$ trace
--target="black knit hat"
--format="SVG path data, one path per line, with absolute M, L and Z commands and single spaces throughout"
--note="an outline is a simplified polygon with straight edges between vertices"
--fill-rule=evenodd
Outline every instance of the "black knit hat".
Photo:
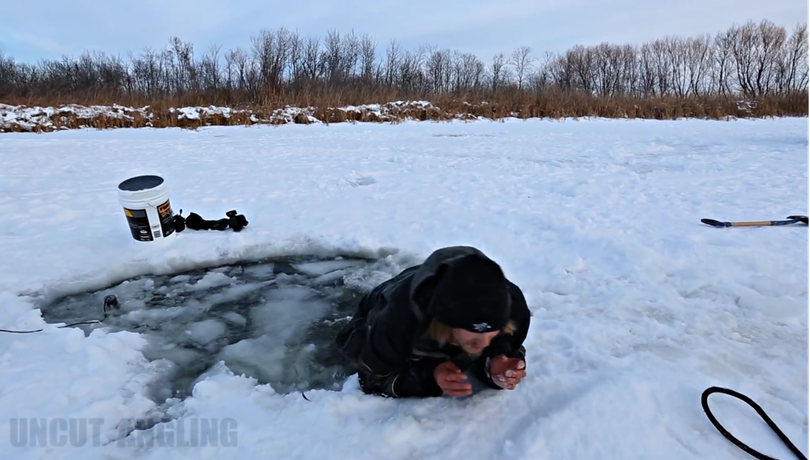
M 449 265 L 434 291 L 429 310 L 439 321 L 453 328 L 460 328 L 473 332 L 480 333 L 503 329 L 510 319 L 510 298 L 505 277 L 499 265 L 493 261 L 480 255 L 467 255 Z

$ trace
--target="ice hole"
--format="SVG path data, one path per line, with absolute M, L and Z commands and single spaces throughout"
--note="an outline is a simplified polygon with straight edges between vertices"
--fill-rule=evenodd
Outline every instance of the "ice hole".
M 150 360 L 161 360 L 163 375 L 150 389 L 153 400 L 159 404 L 185 399 L 191 394 L 194 383 L 221 362 L 235 373 L 253 377 L 282 394 L 313 389 L 340 390 L 352 370 L 332 346 L 335 336 L 354 311 L 357 303 L 366 291 L 397 271 L 387 261 L 340 257 L 336 258 L 297 257 L 223 266 L 161 276 L 141 276 L 98 291 L 65 296 L 40 307 L 44 318 L 49 323 L 72 323 L 91 320 L 102 320 L 102 324 L 78 325 L 87 335 L 95 328 L 103 327 L 110 331 L 126 330 L 145 334 L 149 344 L 143 354 Z M 111 294 L 116 296 L 120 307 L 103 317 L 104 298 Z

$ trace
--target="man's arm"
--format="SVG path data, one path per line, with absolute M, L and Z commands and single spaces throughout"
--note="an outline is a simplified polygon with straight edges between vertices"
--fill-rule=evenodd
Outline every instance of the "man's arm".
M 397 398 L 410 397 L 441 396 L 442 391 L 436 382 L 433 373 L 439 363 L 432 359 L 423 359 L 411 362 L 412 339 L 417 323 L 408 307 L 402 308 L 398 305 L 388 305 L 374 320 L 370 326 L 369 335 L 360 356 L 360 368 L 358 372 L 361 388 L 366 394 L 374 394 Z
M 362 390 L 368 394 L 375 394 L 393 398 L 418 397 L 435 397 L 440 396 L 444 393 L 435 381 L 434 371 L 437 364 L 422 362 L 418 365 L 412 365 L 397 373 L 383 375 L 375 374 L 365 366 L 359 372 L 359 379 Z

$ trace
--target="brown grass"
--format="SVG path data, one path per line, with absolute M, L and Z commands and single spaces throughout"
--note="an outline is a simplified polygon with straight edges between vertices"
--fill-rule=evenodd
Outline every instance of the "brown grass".
M 107 111 L 90 116 L 80 107 L 74 111 L 56 110 L 48 117 L 42 110 L 39 120 L 32 126 L 0 122 L 0 131 L 24 131 L 45 132 L 63 129 L 90 128 L 106 129 L 151 127 L 155 128 L 176 127 L 194 129 L 205 126 L 251 125 L 256 124 L 310 124 L 312 117 L 324 123 L 365 122 L 400 122 L 404 120 L 443 121 L 455 119 L 466 120 L 481 118 L 496 120 L 511 117 L 523 119 L 534 118 L 587 118 L 591 117 L 668 120 L 682 118 L 721 119 L 733 118 L 799 116 L 808 116 L 808 97 L 806 91 L 791 97 L 764 97 L 742 101 L 739 96 L 717 97 L 665 97 L 649 98 L 627 97 L 600 98 L 573 92 L 549 91 L 542 93 L 494 94 L 490 97 L 454 96 L 441 96 L 431 100 L 432 105 L 384 103 L 378 112 L 366 106 L 351 110 L 339 109 L 348 105 L 361 105 L 357 97 L 327 96 L 321 99 L 297 96 L 294 101 L 276 101 L 261 105 L 231 107 L 230 115 L 208 112 L 204 108 L 212 105 L 200 97 L 181 100 L 133 101 L 83 100 L 84 104 L 110 107 Z M 77 107 L 60 98 L 46 99 L 40 98 L 35 101 L 4 101 L 14 106 L 62 108 Z M 189 118 L 174 107 L 188 106 L 189 99 L 194 99 L 199 110 L 197 118 Z M 309 107 L 292 110 L 288 107 Z

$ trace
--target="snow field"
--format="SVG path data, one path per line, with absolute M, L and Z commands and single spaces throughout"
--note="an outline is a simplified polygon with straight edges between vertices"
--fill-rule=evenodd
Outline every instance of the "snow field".
M 173 458 L 514 458 L 747 458 L 713 428 L 700 408 L 700 393 L 712 384 L 736 389 L 754 398 L 805 453 L 808 437 L 807 228 L 713 229 L 698 222 L 703 216 L 724 220 L 766 220 L 807 213 L 807 119 L 722 122 L 593 120 L 320 125 L 272 127 L 210 127 L 199 131 L 137 129 L 64 131 L 45 135 L 4 134 L 0 154 L 0 210 L 7 225 L 0 231 L 0 296 L 2 329 L 46 329 L 38 334 L 0 334 L 0 408 L 7 417 L 103 417 L 100 447 L 15 447 L 0 441 L 0 455 L 17 458 L 162 458 L 170 451 Z M 534 315 L 527 343 L 529 375 L 516 391 L 480 394 L 472 398 L 399 401 L 365 397 L 351 378 L 341 392 L 319 391 L 281 395 L 219 365 L 197 384 L 191 397 L 177 405 L 178 418 L 232 418 L 238 422 L 238 445 L 139 449 L 116 445 L 120 418 L 143 417 L 155 406 L 143 390 L 161 366 L 143 357 L 144 340 L 136 334 L 95 332 L 85 339 L 79 330 L 44 324 L 27 295 L 49 296 L 100 288 L 141 273 L 174 273 L 193 268 L 276 255 L 354 253 L 388 259 L 388 269 L 361 280 L 367 288 L 428 255 L 436 247 L 456 244 L 476 245 L 501 263 L 508 276 L 523 289 Z M 121 180 L 140 173 L 158 173 L 167 180 L 174 209 L 216 220 L 235 208 L 251 222 L 242 233 L 184 231 L 168 246 L 139 245 L 130 238 L 114 189 Z M 790 459 L 790 453 L 745 404 L 717 394 L 710 400 L 717 416 L 731 432 L 767 455 Z M 0 440 L 10 439 L 11 421 L 0 419 Z

